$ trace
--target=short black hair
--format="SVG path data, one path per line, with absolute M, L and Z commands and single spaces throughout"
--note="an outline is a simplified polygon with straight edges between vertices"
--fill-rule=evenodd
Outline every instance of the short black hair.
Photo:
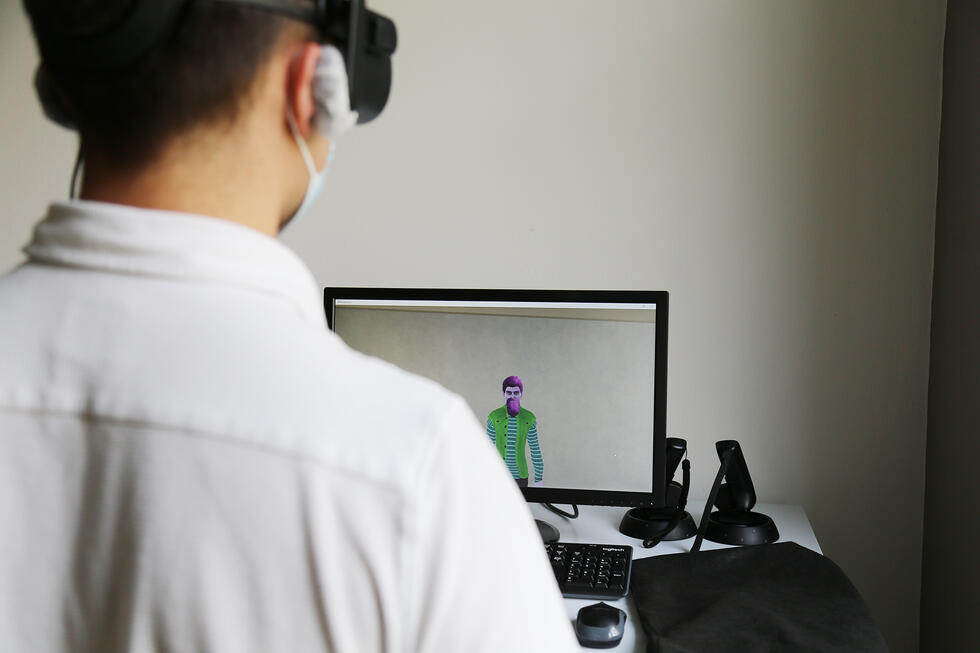
M 47 71 L 81 135 L 84 146 L 117 167 L 138 167 L 151 159 L 170 138 L 198 125 L 231 122 L 248 101 L 248 95 L 257 73 L 279 39 L 287 19 L 256 8 L 206 0 L 190 0 L 184 4 L 170 32 L 147 53 L 118 72 L 80 74 L 55 68 Z M 137 2 L 155 0 L 23 0 L 29 15 L 41 17 L 68 33 L 82 35 L 103 31 L 118 23 Z

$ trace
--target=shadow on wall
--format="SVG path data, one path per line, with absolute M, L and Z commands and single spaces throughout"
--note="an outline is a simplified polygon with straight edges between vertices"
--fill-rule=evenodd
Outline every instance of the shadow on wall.
M 921 58 L 922 47 L 901 48 L 889 43 L 900 33 L 921 42 L 936 36 L 928 30 L 908 31 L 912 8 L 902 7 L 887 15 L 856 4 L 845 12 L 814 2 L 807 30 L 801 30 L 812 66 L 799 100 L 799 152 L 809 186 L 801 190 L 796 222 L 799 236 L 800 296 L 806 321 L 800 361 L 801 440 L 806 443 L 807 481 L 800 485 L 801 496 L 825 553 L 839 563 L 861 591 L 894 653 L 918 650 L 920 576 L 930 307 L 938 98 L 938 48 L 928 47 L 936 58 Z M 920 132 L 909 134 L 909 125 L 919 126 Z M 941 23 L 941 11 L 932 16 Z

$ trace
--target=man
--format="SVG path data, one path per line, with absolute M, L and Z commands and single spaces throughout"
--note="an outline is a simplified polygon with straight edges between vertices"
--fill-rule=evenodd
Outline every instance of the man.
M 543 461 L 538 440 L 536 416 L 530 411 L 520 406 L 525 386 L 518 376 L 508 376 L 502 384 L 505 405 L 491 412 L 488 416 L 486 424 L 487 435 L 505 462 L 512 476 L 520 487 L 528 487 L 528 471 L 525 450 L 530 449 L 535 476 L 534 487 L 541 487 L 543 480 Z
M 39 653 L 162 652 L 569 651 L 577 647 L 533 520 L 464 402 L 439 386 L 353 352 L 326 330 L 318 286 L 300 260 L 273 236 L 308 203 L 334 136 L 350 119 L 342 60 L 306 24 L 235 3 L 188 0 L 159 42 L 124 69 L 105 74 L 69 74 L 53 65 L 45 73 L 45 89 L 79 129 L 85 172 L 79 201 L 54 203 L 26 249 L 28 260 L 0 283 L 0 650 Z M 24 0 L 31 19 L 81 34 L 96 34 L 130 15 L 132 0 Z

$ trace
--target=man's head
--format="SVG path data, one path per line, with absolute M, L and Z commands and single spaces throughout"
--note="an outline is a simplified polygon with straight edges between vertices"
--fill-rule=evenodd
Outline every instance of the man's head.
M 299 205 L 310 177 L 286 121 L 291 110 L 319 168 L 324 164 L 328 143 L 311 126 L 315 107 L 310 86 L 319 52 L 313 27 L 257 8 L 207 0 L 188 0 L 156 46 L 119 71 L 84 73 L 51 64 L 44 67 L 52 86 L 79 131 L 86 164 L 86 189 L 96 189 L 104 178 L 136 177 L 142 171 L 161 165 L 176 173 L 185 170 L 185 186 L 209 184 L 217 196 L 233 194 L 236 181 L 245 191 L 259 180 L 268 199 L 266 210 L 286 219 Z M 101 33 L 127 15 L 136 0 L 23 0 L 40 37 L 39 20 L 63 32 L 81 35 Z
M 508 414 L 514 416 L 518 415 L 520 411 L 520 406 L 524 388 L 523 384 L 520 378 L 516 376 L 509 376 L 502 382 L 502 389 Z

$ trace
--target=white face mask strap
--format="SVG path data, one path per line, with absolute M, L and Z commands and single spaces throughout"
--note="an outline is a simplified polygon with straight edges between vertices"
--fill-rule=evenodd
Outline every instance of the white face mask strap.
M 291 107 L 287 107 L 287 122 L 300 150 L 302 156 L 311 178 L 315 177 L 318 173 L 312 155 L 306 142 L 300 133 Z
M 81 144 L 79 144 L 71 178 L 69 190 L 69 199 L 76 199 L 78 195 L 78 184 L 81 177 L 81 173 L 83 166 L 83 154 Z

